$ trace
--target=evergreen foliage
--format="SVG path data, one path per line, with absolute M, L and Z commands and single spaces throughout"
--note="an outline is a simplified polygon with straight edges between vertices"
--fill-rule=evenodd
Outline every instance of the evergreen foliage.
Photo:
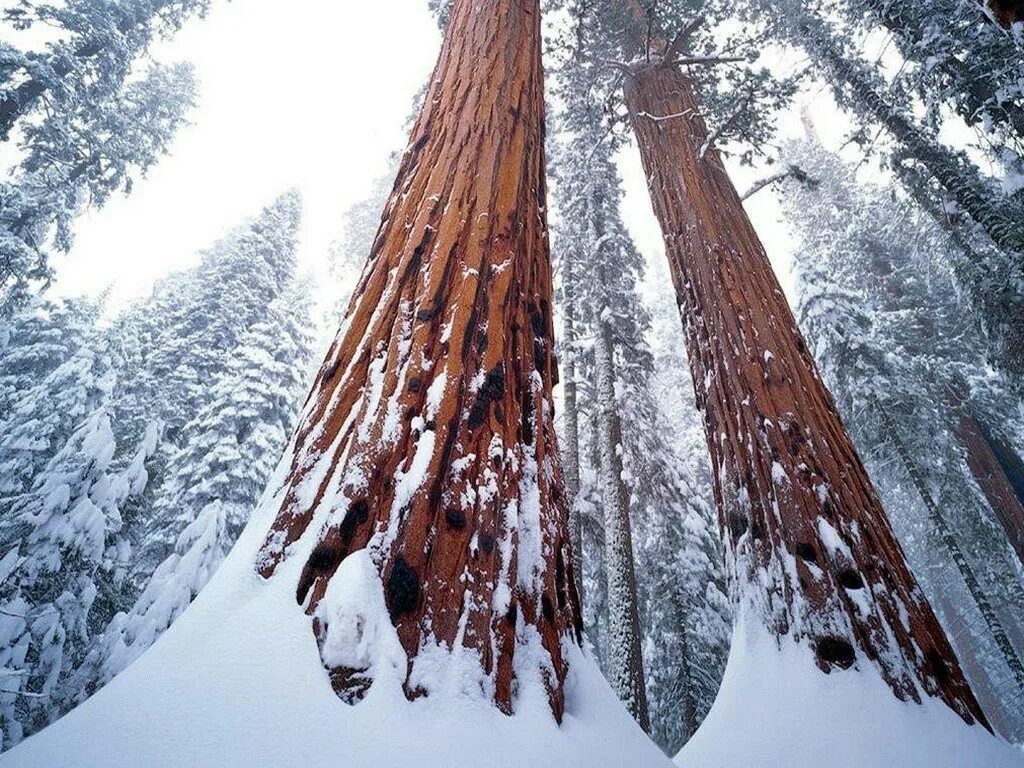
M 154 164 L 165 152 L 194 102 L 195 86 L 190 65 L 143 64 L 152 40 L 175 32 L 190 15 L 206 12 L 207 0 L 75 0 L 61 5 L 24 0 L 4 12 L 5 21 L 18 30 L 54 29 L 59 34 L 42 50 L 22 50 L 7 42 L 0 44 L 0 141 L 16 141 L 20 151 L 0 190 L 0 314 L 8 314 L 27 300 L 31 291 L 52 280 L 51 252 L 70 250 L 73 217 L 86 207 L 101 207 L 116 190 L 130 191 L 133 180 Z M 145 69 L 142 77 L 130 77 L 137 69 Z

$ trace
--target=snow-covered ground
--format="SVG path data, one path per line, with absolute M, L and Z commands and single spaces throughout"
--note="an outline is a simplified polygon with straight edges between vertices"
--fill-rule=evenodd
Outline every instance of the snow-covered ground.
M 306 616 L 294 601 L 294 586 L 311 542 L 302 541 L 270 581 L 260 580 L 251 563 L 277 507 L 273 500 L 263 505 L 216 576 L 181 618 L 151 649 L 91 699 L 54 724 L 0 757 L 0 768 L 291 768 L 438 766 L 625 768 L 668 767 L 672 764 L 640 730 L 615 697 L 590 657 L 571 646 L 565 720 L 560 726 L 553 721 L 544 693 L 528 681 L 521 685 L 516 716 L 504 716 L 485 701 L 460 694 L 458 684 L 415 702 L 407 702 L 398 685 L 397 639 L 384 611 L 379 579 L 365 554 L 355 553 L 343 563 L 338 594 L 323 601 L 344 647 L 324 649 L 350 662 L 371 662 L 376 682 L 361 704 L 347 706 L 333 694 Z M 845 768 L 1024 768 L 1024 755 L 979 727 L 969 727 L 939 701 L 920 705 L 898 702 L 869 664 L 863 670 L 821 674 L 808 650 L 747 629 L 742 621 L 736 632 L 723 687 L 704 725 L 675 759 L 688 768 Z
M 707 719 L 675 758 L 676 764 L 690 768 L 750 768 L 757 766 L 803 768 L 1024 768 L 1024 754 L 979 726 L 969 727 L 941 701 L 929 699 L 922 706 L 897 700 L 871 664 L 826 675 L 819 672 L 810 649 L 785 640 L 781 646 L 765 633 L 748 628 L 742 620 L 737 626 L 722 686 Z
M 294 601 L 294 590 L 303 558 L 301 550 L 282 565 L 273 579 L 266 583 L 253 573 L 252 562 L 275 509 L 271 502 L 252 521 L 220 570 L 178 622 L 145 654 L 97 694 L 62 719 L 0 757 L 1 768 L 255 768 L 401 766 L 456 768 L 460 766 L 577 766 L 619 768 L 623 766 L 672 766 L 656 745 L 645 736 L 613 694 L 592 660 L 576 649 L 568 651 L 571 670 L 567 683 L 567 710 L 561 727 L 555 723 L 544 696 L 527 690 L 519 697 L 516 716 L 508 717 L 483 701 L 441 694 L 409 703 L 382 668 L 375 669 L 378 682 L 363 701 L 352 707 L 335 697 L 322 664 L 308 618 Z M 380 583 L 356 554 L 343 565 L 351 572 L 343 582 L 363 588 L 362 603 L 371 609 Z M 387 626 L 362 635 L 385 663 L 393 649 Z

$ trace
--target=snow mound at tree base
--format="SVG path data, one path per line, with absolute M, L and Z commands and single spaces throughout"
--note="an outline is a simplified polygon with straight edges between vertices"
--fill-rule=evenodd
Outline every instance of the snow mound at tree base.
M 774 766 L 790 768 L 882 768 L 1024 768 L 1024 754 L 980 726 L 969 726 L 940 700 L 928 699 L 923 705 L 898 701 L 872 666 L 861 662 L 860 669 L 820 673 L 808 648 L 784 639 L 781 646 L 764 631 L 751 629 L 749 622 L 738 622 L 722 686 L 708 717 L 674 760 L 687 768 L 751 768 Z
M 396 686 L 374 685 L 363 702 L 351 707 L 335 697 L 320 658 L 308 616 L 295 604 L 294 591 L 304 554 L 297 550 L 270 581 L 263 581 L 252 571 L 253 558 L 269 522 L 251 523 L 217 574 L 181 618 L 156 644 L 101 691 L 60 720 L 0 757 L 1 768 L 310 768 L 379 766 L 429 768 L 540 766 L 620 767 L 625 766 L 672 766 L 670 762 L 643 733 L 611 692 L 591 658 L 570 645 L 566 713 L 561 725 L 556 724 L 542 696 L 522 696 L 515 716 L 506 716 L 482 700 L 444 693 L 409 703 Z

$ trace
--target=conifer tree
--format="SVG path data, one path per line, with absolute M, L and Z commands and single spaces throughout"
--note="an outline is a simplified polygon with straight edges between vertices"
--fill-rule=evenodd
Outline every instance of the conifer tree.
M 918 700 L 923 695 L 941 698 L 968 723 L 986 721 L 945 635 L 910 572 L 889 523 L 802 338 L 761 245 L 729 180 L 696 101 L 693 82 L 679 67 L 687 37 L 684 32 L 669 43 L 634 33 L 640 56 L 628 65 L 624 80 L 625 99 L 646 172 L 653 205 L 660 222 L 686 333 L 689 360 L 710 449 L 721 526 L 726 534 L 728 557 L 747 628 L 759 627 L 812 648 L 821 671 L 871 665 L 899 699 Z
M 307 533 L 319 542 L 307 558 L 295 597 L 307 609 L 335 690 L 348 702 L 360 698 L 372 682 L 372 665 L 348 633 L 356 609 L 334 599 L 347 576 L 362 563 L 379 575 L 383 596 L 401 646 L 401 661 L 389 658 L 409 697 L 448 687 L 513 711 L 516 685 L 541 684 L 557 719 L 563 714 L 564 642 L 570 642 L 579 617 L 569 547 L 565 500 L 556 452 L 550 391 L 556 371 L 552 353 L 551 280 L 546 237 L 539 7 L 534 0 L 505 0 L 483 10 L 468 0 L 455 1 L 442 51 L 367 263 L 340 332 L 315 383 L 291 449 L 279 511 L 257 563 L 261 575 L 271 578 L 293 544 Z
M 150 298 L 120 316 L 111 331 L 119 351 L 118 368 L 126 372 L 114 394 L 120 438 L 135 443 L 153 428 L 160 434 L 160 444 L 148 465 L 150 481 L 132 516 L 132 537 L 138 548 L 133 558 L 132 583 L 141 590 L 157 565 L 169 557 L 179 536 L 195 511 L 183 513 L 175 501 L 178 492 L 169 487 L 175 473 L 168 465 L 179 451 L 188 451 L 203 435 L 203 426 L 195 417 L 210 405 L 214 392 L 211 385 L 227 368 L 244 335 L 261 320 L 294 276 L 296 243 L 302 205 L 296 192 L 287 192 L 205 251 L 197 268 L 161 279 Z
M 1021 201 L 1004 191 L 962 152 L 947 146 L 939 141 L 935 130 L 919 124 L 902 90 L 898 88 L 888 89 L 881 74 L 865 62 L 852 41 L 834 28 L 828 18 L 816 13 L 813 7 L 800 3 L 769 3 L 757 0 L 749 5 L 756 17 L 764 19 L 776 36 L 806 52 L 831 88 L 839 104 L 883 127 L 914 162 L 927 172 L 929 176 L 943 191 L 947 199 L 976 223 L 1001 250 L 1013 255 L 1019 271 L 1024 263 L 1024 216 Z
M 948 105 L 969 125 L 977 127 L 988 140 L 983 146 L 994 159 L 1019 173 L 1020 156 L 1024 145 L 1024 38 L 992 20 L 1001 18 L 996 4 L 942 0 L 924 3 L 901 0 L 860 0 L 854 3 L 837 3 L 827 9 L 839 12 L 855 26 L 870 29 L 883 28 L 888 32 L 906 63 L 899 75 L 900 84 L 915 91 L 919 100 L 927 107 L 929 120 L 937 123 L 942 119 L 941 108 Z M 986 66 L 971 66 L 976 61 L 984 61 Z
M 100 332 L 93 330 L 84 344 L 64 363 L 20 399 L 5 427 L 9 436 L 4 445 L 27 465 L 47 456 L 44 466 L 23 474 L 30 483 L 25 491 L 3 497 L 5 512 L 0 527 L 0 540 L 7 574 L 0 591 L 0 665 L 5 677 L 0 694 L 0 724 L 4 749 L 53 719 L 69 704 L 69 675 L 84 655 L 91 635 L 90 611 L 99 594 L 99 572 L 123 570 L 120 509 L 128 497 L 139 490 L 134 461 L 124 473 L 111 466 L 116 446 L 111 424 L 111 392 L 114 382 L 110 359 Z
M 98 96 L 107 96 L 120 90 L 133 67 L 155 38 L 173 35 L 190 15 L 204 15 L 209 5 L 208 0 L 133 0 L 127 3 L 112 3 L 101 0 L 73 0 L 62 6 L 36 2 L 22 2 L 4 12 L 5 21 L 20 30 L 48 27 L 59 29 L 63 34 L 40 51 L 19 50 L 9 44 L 4 47 L 3 67 L 0 72 L 4 79 L 0 111 L 0 141 L 7 141 L 13 127 L 23 119 L 46 109 L 68 112 L 71 106 L 84 104 Z
M 246 523 L 266 484 L 276 455 L 287 441 L 307 382 L 305 376 L 310 356 L 310 319 L 305 303 L 309 288 L 307 281 L 293 281 L 268 308 L 264 316 L 243 335 L 212 386 L 206 404 L 183 430 L 194 437 L 176 449 L 168 461 L 168 472 L 154 511 L 167 517 L 180 530 L 171 553 L 158 565 L 131 610 L 115 616 L 79 678 L 87 690 L 110 679 L 147 648 L 180 615 L 214 573 Z
M 77 298 L 50 312 L 27 310 L 18 317 L 12 329 L 27 334 L 13 337 L 4 355 L 3 369 L 9 409 L 5 409 L 0 436 L 0 493 L 10 500 L 28 491 L 41 470 L 61 447 L 75 427 L 92 409 L 89 382 L 96 380 L 96 355 L 90 345 L 95 344 L 96 326 L 101 304 Z
M 93 323 L 97 312 L 97 305 L 89 300 L 77 299 L 51 300 L 36 298 L 9 319 L 0 333 L 0 424 L 10 415 L 16 402 L 35 385 L 68 359 L 81 346 Z
M 85 206 L 100 207 L 117 191 L 130 191 L 133 179 L 155 163 L 164 154 L 194 100 L 195 85 L 189 65 L 152 65 L 143 78 L 129 82 L 113 94 L 75 93 L 73 103 L 47 103 L 42 120 L 28 124 L 23 131 L 18 163 L 0 189 L 0 313 L 9 314 L 38 286 L 48 284 L 53 274 L 49 259 L 51 250 L 69 251 L 72 241 L 72 220 Z

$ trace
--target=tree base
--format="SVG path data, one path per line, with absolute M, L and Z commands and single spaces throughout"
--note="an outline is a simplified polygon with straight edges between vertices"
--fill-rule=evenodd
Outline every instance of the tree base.
M 778 641 L 763 630 L 742 620 L 738 621 L 722 686 L 707 719 L 674 759 L 677 764 L 689 768 L 748 768 L 752 766 L 786 766 L 790 768 L 864 768 L 868 766 L 899 766 L 903 768 L 1012 768 L 1024 767 L 1024 754 L 979 725 L 969 726 L 940 700 L 922 694 L 923 704 L 899 701 L 881 678 L 875 666 L 861 657 L 848 669 L 834 669 L 826 675 L 818 668 L 813 650 L 784 637 Z
M 266 504 L 252 521 L 217 574 L 175 625 L 149 650 L 97 694 L 68 715 L 0 757 L 1 768 L 102 766 L 106 768 L 179 768 L 183 766 L 227 768 L 336 768 L 340 765 L 430 768 L 436 766 L 648 766 L 672 765 L 617 701 L 592 659 L 568 641 L 563 648 L 569 662 L 564 722 L 556 724 L 541 680 L 519 679 L 512 716 L 504 714 L 485 696 L 471 695 L 459 681 L 459 664 L 433 665 L 445 684 L 410 702 L 402 690 L 403 670 L 392 669 L 400 649 L 389 622 L 377 625 L 377 641 L 365 644 L 366 657 L 347 656 L 340 661 L 370 669 L 374 679 L 362 700 L 350 706 L 336 696 L 310 626 L 310 618 L 294 600 L 294 586 L 316 538 L 313 534 L 298 541 L 273 577 L 265 582 L 252 570 L 253 559 L 270 523 Z M 345 565 L 353 577 L 347 580 L 363 606 L 372 611 L 374 570 L 357 560 Z M 536 660 L 523 655 L 523 670 L 536 667 Z

